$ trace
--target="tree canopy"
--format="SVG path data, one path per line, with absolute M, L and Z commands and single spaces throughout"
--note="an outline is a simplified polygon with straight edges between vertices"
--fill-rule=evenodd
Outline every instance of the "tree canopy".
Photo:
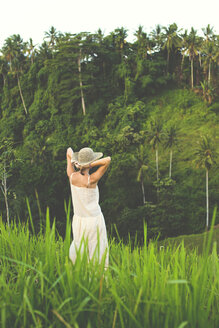
M 46 33 L 43 43 L 37 46 L 31 38 L 27 43 L 18 35 L 13 35 L 7 38 L 1 50 L 0 61 L 0 140 L 11 140 L 17 158 L 21 159 L 13 168 L 13 172 L 7 180 L 14 192 L 8 198 L 11 220 L 15 217 L 25 218 L 27 214 L 26 197 L 28 197 L 35 221 L 39 223 L 39 206 L 42 213 L 48 205 L 52 215 L 57 218 L 59 229 L 64 231 L 64 202 L 70 198 L 70 192 L 66 173 L 65 152 L 70 145 L 75 151 L 87 146 L 112 157 L 110 169 L 100 182 L 101 194 L 101 204 L 109 231 L 115 222 L 122 237 L 127 239 L 129 234 L 134 238 L 136 231 L 141 237 L 145 221 L 148 225 L 149 238 L 160 234 L 161 237 L 201 231 L 205 225 L 205 186 L 202 179 L 204 172 L 193 167 L 197 143 L 203 135 L 209 135 L 213 144 L 218 150 L 219 76 L 219 36 L 214 34 L 213 28 L 209 25 L 203 29 L 203 35 L 199 36 L 193 27 L 190 32 L 181 29 L 174 23 L 166 27 L 158 25 L 149 33 L 144 32 L 141 25 L 135 33 L 136 41 L 127 42 L 128 31 L 123 26 L 106 35 L 99 29 L 96 33 L 82 32 L 77 34 L 61 33 L 53 27 Z M 210 215 L 219 198 L 219 177 L 217 159 L 212 169 L 209 178 Z M 4 197 L 0 196 L 0 214 L 5 215 Z M 159 149 L 159 172 L 158 169 L 158 147 Z

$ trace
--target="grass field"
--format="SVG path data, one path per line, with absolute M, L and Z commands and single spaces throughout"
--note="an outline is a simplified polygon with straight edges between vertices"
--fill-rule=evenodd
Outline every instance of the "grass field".
M 165 247 L 169 246 L 170 247 L 174 247 L 178 246 L 183 242 L 185 247 L 187 251 L 196 249 L 198 254 L 202 254 L 204 250 L 203 247 L 205 246 L 204 243 L 205 239 L 208 238 L 209 232 L 203 232 L 205 233 L 187 235 L 177 236 L 179 237 L 168 238 L 162 241 L 159 241 L 158 244 L 159 247 Z M 219 227 L 217 226 L 218 227 L 215 226 L 212 232 L 210 248 L 211 252 L 215 241 L 216 244 L 217 250 L 218 255 L 219 253 Z
M 185 246 L 186 242 L 179 239 L 179 244 L 168 242 L 162 247 L 155 242 L 146 243 L 146 227 L 145 229 L 145 245 L 133 247 L 110 240 L 110 265 L 108 270 L 104 270 L 103 264 L 99 265 L 93 261 L 87 264 L 86 257 L 79 258 L 73 267 L 68 257 L 68 251 L 71 240 L 71 224 L 67 210 L 66 236 L 65 241 L 61 238 L 56 230 L 55 221 L 51 222 L 47 210 L 46 224 L 38 234 L 34 234 L 34 225 L 30 215 L 29 224 L 12 223 L 9 230 L 0 219 L 0 327 L 5 328 L 20 327 L 62 327 L 89 328 L 118 327 L 129 328 L 139 327 L 173 328 L 193 327 L 204 328 L 219 327 L 219 267 L 216 241 L 212 243 L 213 229 L 207 234 L 203 235 L 203 241 L 204 246 L 202 251 Z

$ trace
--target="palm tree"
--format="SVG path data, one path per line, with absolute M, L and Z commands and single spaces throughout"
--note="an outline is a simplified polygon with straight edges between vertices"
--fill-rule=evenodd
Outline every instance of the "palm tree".
M 217 64 L 218 66 L 219 64 L 219 35 L 218 35 L 216 36 L 215 37 L 215 49 L 216 49 L 213 59 Z
M 184 61 L 185 57 L 185 56 L 187 53 L 187 45 L 188 37 L 188 33 L 187 29 L 186 29 L 183 34 L 179 35 L 181 36 L 181 52 L 182 56 L 181 65 L 181 73 L 182 75 Z
M 134 33 L 135 34 L 133 35 L 137 37 L 137 41 L 139 41 L 142 35 L 143 31 L 143 26 L 141 25 L 139 25 L 138 30 Z
M 1 140 L 0 151 L 0 175 L 1 187 L 0 187 L 3 194 L 5 203 L 6 211 L 6 216 L 8 227 L 10 226 L 9 217 L 9 213 L 8 194 L 9 189 L 8 184 L 8 179 L 11 175 L 12 169 L 12 165 L 11 165 L 14 161 L 14 155 L 13 142 L 9 139 L 3 139 Z
M 134 35 L 137 37 L 137 53 L 139 58 L 143 59 L 147 59 L 148 51 L 150 54 L 151 50 L 151 43 L 150 39 L 147 35 L 147 33 L 143 32 L 143 27 L 140 25 L 138 29 Z
M 209 25 L 211 24 L 208 24 L 206 28 L 202 28 L 203 33 L 205 37 L 205 41 L 208 42 L 208 41 L 212 41 L 212 40 L 214 36 L 214 28 Z
M 6 211 L 6 215 L 8 227 L 10 226 L 9 217 L 9 213 L 8 196 L 8 190 L 7 181 L 8 175 L 6 170 L 6 166 L 4 165 L 2 169 L 1 171 L 0 169 L 0 172 L 1 176 L 0 176 L 2 187 L 1 185 L 1 190 L 3 194 L 5 203 Z
M 177 145 L 178 141 L 178 128 L 175 126 L 171 126 L 167 132 L 167 138 L 165 144 L 165 148 L 169 148 L 170 150 L 170 156 L 169 173 L 169 178 L 171 178 L 172 174 L 172 165 L 173 151 L 173 147 Z
M 22 102 L 26 115 L 28 114 L 26 106 L 23 95 L 20 82 L 19 73 L 20 71 L 21 73 L 21 70 L 19 66 L 19 63 L 17 63 L 17 65 L 15 67 L 15 71 L 17 78 L 18 86 L 20 94 L 20 95 Z
M 6 83 L 6 79 L 8 72 L 8 64 L 4 57 L 2 55 L 0 58 L 0 74 L 2 75 L 3 79 L 3 85 L 4 87 Z
M 85 102 L 84 98 L 83 87 L 82 79 L 81 68 L 82 52 L 82 51 L 81 47 L 79 51 L 78 62 L 78 66 L 79 76 L 79 80 L 81 95 L 81 101 L 82 103 L 83 115 L 87 114 L 86 113 Z
M 27 115 L 27 110 L 24 99 L 22 91 L 21 86 L 19 75 L 22 71 L 22 65 L 25 59 L 24 54 L 26 50 L 26 45 L 23 41 L 19 34 L 18 35 L 14 35 L 11 37 L 7 38 L 3 47 L 2 52 L 5 59 L 9 61 L 10 71 L 10 73 L 16 76 L 20 95 L 25 112 Z
M 126 102 L 129 96 L 131 88 L 130 69 L 127 63 L 128 54 L 129 48 L 130 50 L 129 44 L 126 40 L 127 35 L 128 37 L 127 31 L 126 29 L 122 27 L 123 28 L 118 28 L 113 31 L 110 35 L 111 36 L 112 44 L 116 51 L 117 55 L 117 60 L 118 64 L 116 65 L 115 66 L 115 77 L 117 77 L 117 80 L 116 80 L 118 87 L 122 86 L 124 93 L 124 100 L 126 104 Z
M 143 32 L 143 27 L 140 25 L 138 29 L 134 35 L 137 37 L 137 47 L 136 66 L 136 71 L 135 80 L 137 80 L 139 76 L 142 72 L 144 60 L 146 60 L 149 52 L 150 54 L 151 52 L 152 44 L 150 39 L 147 35 L 147 33 Z
M 150 34 L 151 38 L 152 36 L 152 42 L 155 44 L 154 49 L 156 51 L 160 51 L 160 49 L 163 43 L 162 36 L 162 29 L 161 25 L 157 24 L 159 25 L 156 25 L 154 31 L 153 29 L 151 33 Z
M 208 230 L 209 224 L 209 192 L 208 185 L 209 175 L 209 171 L 214 163 L 215 163 L 215 158 L 214 160 L 215 154 L 214 147 L 211 140 L 208 136 L 203 136 L 202 140 L 195 152 L 196 159 L 195 160 L 197 167 L 204 168 L 205 168 L 206 172 L 206 227 Z
M 194 68 L 194 62 L 195 58 L 199 53 L 202 39 L 201 38 L 197 36 L 197 31 L 192 27 L 190 32 L 188 36 L 186 37 L 184 46 L 185 48 L 185 53 L 188 55 L 191 62 L 191 86 L 193 90 L 194 84 L 194 72 L 193 74 Z
M 86 58 L 86 52 L 84 44 L 85 44 L 85 38 L 87 37 L 87 33 L 83 33 L 83 32 L 79 34 L 75 36 L 75 37 L 73 40 L 75 47 L 76 54 L 78 51 L 77 64 L 79 76 L 79 81 L 81 97 L 81 101 L 83 113 L 83 115 L 86 115 L 86 110 L 84 94 L 83 88 L 82 75 L 81 65 L 82 61 Z
M 47 39 L 48 41 L 48 46 L 51 51 L 52 57 L 53 59 L 54 57 L 54 53 L 55 47 L 58 43 L 60 38 L 61 40 L 62 38 L 62 33 L 58 32 L 54 26 L 51 26 L 50 30 L 48 31 L 50 32 L 45 32 L 45 35 L 44 40 Z
M 52 51 L 52 56 L 54 56 L 54 50 L 57 40 L 59 36 L 59 32 L 56 30 L 54 26 L 50 26 L 52 27 L 50 28 L 49 32 L 45 32 L 45 36 L 44 39 L 48 39 L 48 44 Z
M 22 102 L 26 114 L 27 116 L 27 110 L 23 95 L 22 91 L 21 86 L 19 75 L 23 71 L 22 66 L 25 59 L 24 54 L 24 53 L 26 50 L 26 43 L 23 43 L 23 41 L 20 36 L 21 35 L 14 35 L 14 36 L 13 40 L 17 49 L 17 54 L 13 59 L 13 74 L 16 76 L 20 95 Z
M 166 32 L 162 34 L 162 36 L 164 43 L 162 48 L 167 50 L 167 72 L 169 71 L 169 67 L 170 55 L 171 51 L 175 48 L 180 48 L 181 46 L 181 39 L 179 35 L 178 34 L 178 28 L 176 23 L 173 23 L 167 27 L 163 27 L 163 28 L 165 31 Z
M 206 68 L 206 71 L 208 71 L 208 83 L 210 86 L 211 82 L 211 70 L 212 64 L 215 60 L 216 59 L 215 56 L 218 50 L 217 49 L 214 41 L 207 41 L 209 42 L 204 42 L 202 49 L 202 51 L 204 58 L 204 64 Z
M 145 198 L 144 180 L 144 175 L 148 169 L 148 166 L 145 164 L 144 164 L 146 160 L 145 151 L 145 149 L 143 145 L 140 145 L 139 150 L 138 148 L 137 154 L 135 158 L 136 161 L 137 159 L 138 167 L 137 181 L 140 182 L 142 191 L 143 203 L 144 205 L 146 201 Z
M 124 28 L 122 27 L 114 30 L 113 35 L 114 33 L 114 37 L 115 45 L 117 50 L 120 54 L 121 60 L 122 62 L 124 50 L 125 46 L 127 43 L 126 39 L 128 35 L 127 32 L 128 31 Z
M 12 63 L 13 59 L 17 56 L 17 48 L 13 37 L 15 36 L 11 36 L 6 39 L 2 49 L 2 52 L 5 59 L 9 64 L 10 70 L 12 73 Z
M 103 79 L 104 81 L 107 77 L 106 72 L 106 60 L 104 40 L 104 34 L 100 28 L 99 28 L 97 32 L 93 35 L 93 39 L 95 43 L 96 53 L 97 54 L 98 54 L 97 58 L 94 59 L 95 62 L 99 61 L 98 62 L 97 66 L 102 69 Z
M 162 133 L 163 128 L 161 122 L 159 121 L 151 121 L 150 124 L 150 129 L 148 133 L 148 139 L 153 151 L 155 150 L 156 154 L 156 162 L 157 182 L 159 179 L 159 164 L 158 151 L 159 145 L 161 142 L 161 140 L 163 132 Z
M 37 46 L 33 44 L 33 41 L 31 37 L 29 40 L 29 42 L 27 46 L 27 52 L 31 60 L 31 66 L 34 62 L 34 58 L 36 51 L 35 47 Z

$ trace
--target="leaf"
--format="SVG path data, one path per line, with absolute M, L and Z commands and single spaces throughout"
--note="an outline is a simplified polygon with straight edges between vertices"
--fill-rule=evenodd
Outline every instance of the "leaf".
M 170 280 L 166 282 L 169 284 L 188 284 L 189 282 L 187 280 L 183 279 L 180 279 L 176 280 Z
M 181 323 L 178 327 L 179 328 L 184 328 L 187 324 L 188 326 L 188 321 L 185 321 Z

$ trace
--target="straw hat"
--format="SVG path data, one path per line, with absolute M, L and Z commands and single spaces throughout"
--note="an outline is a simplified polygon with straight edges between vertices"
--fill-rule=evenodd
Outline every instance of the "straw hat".
M 79 152 L 74 152 L 72 156 L 71 163 L 76 162 L 81 166 L 86 166 L 98 159 L 102 157 L 103 155 L 103 153 L 101 152 L 94 152 L 91 148 L 85 147 L 86 148 L 82 148 Z

